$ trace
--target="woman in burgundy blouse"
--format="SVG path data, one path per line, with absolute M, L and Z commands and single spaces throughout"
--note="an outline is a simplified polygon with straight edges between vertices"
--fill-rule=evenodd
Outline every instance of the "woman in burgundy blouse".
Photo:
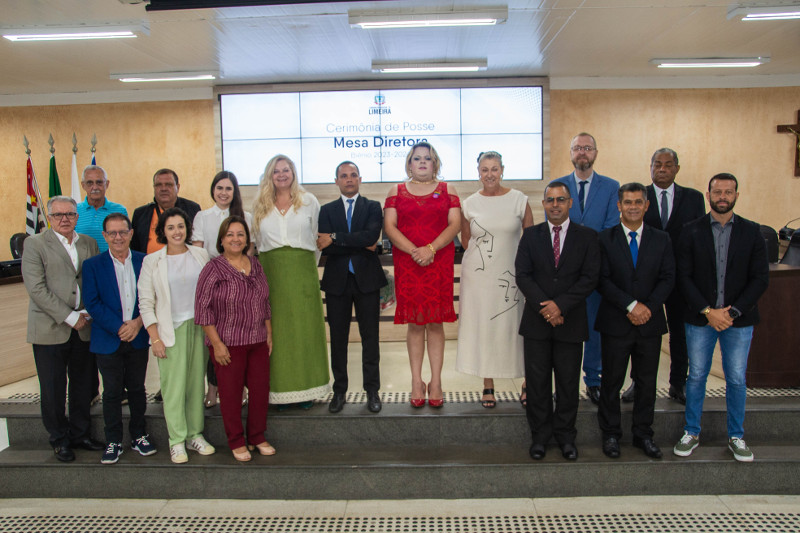
M 221 413 L 229 445 L 236 460 L 247 461 L 251 460 L 250 450 L 258 449 L 260 455 L 272 455 L 277 452 L 265 439 L 266 423 L 269 395 L 269 357 L 272 347 L 271 315 L 268 283 L 258 259 L 245 255 L 251 244 L 248 226 L 242 217 L 232 216 L 222 221 L 217 240 L 217 249 L 221 255 L 209 262 L 203 269 L 198 280 L 195 303 L 195 322 L 203 327 L 218 380 Z M 250 392 L 246 434 L 242 425 L 242 392 L 245 384 Z

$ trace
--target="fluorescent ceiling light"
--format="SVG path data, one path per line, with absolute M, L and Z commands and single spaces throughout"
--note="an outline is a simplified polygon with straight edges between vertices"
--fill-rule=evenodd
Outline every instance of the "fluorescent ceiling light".
M 508 8 L 504 6 L 480 10 L 460 10 L 433 12 L 420 12 L 416 10 L 390 11 L 354 11 L 348 13 L 349 25 L 365 29 L 414 28 L 458 26 L 480 26 L 493 25 L 506 22 L 508 15 Z
M 731 68 L 754 67 L 770 61 L 770 57 L 754 57 L 752 58 L 694 58 L 672 59 L 651 59 L 649 62 L 658 66 L 658 68 Z
M 93 26 L 89 25 L 67 26 L 35 26 L 12 28 L 1 28 L 0 32 L 7 40 L 19 42 L 38 41 L 82 40 L 93 39 L 135 38 L 140 34 L 149 35 L 149 26 L 145 23 L 129 23 L 127 24 L 109 24 Z
M 766 6 L 752 7 L 734 5 L 729 9 L 727 17 L 729 19 L 740 17 L 742 21 L 765 20 L 781 20 L 800 19 L 800 5 Z
M 110 78 L 119 80 L 122 82 L 156 82 L 179 81 L 193 81 L 212 80 L 216 79 L 215 74 L 208 71 L 202 71 L 200 72 L 169 72 L 147 73 L 117 74 L 111 74 Z
M 388 74 L 397 73 L 441 73 L 464 72 L 474 72 L 487 69 L 487 60 L 477 60 L 453 62 L 422 62 L 408 63 L 398 62 L 388 63 L 372 62 L 372 72 L 386 73 Z

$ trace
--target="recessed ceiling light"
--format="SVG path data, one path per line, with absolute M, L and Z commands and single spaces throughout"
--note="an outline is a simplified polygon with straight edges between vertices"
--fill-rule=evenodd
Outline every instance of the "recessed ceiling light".
M 348 13 L 349 23 L 352 27 L 357 27 L 365 29 L 414 28 L 423 28 L 455 26 L 484 26 L 504 23 L 508 16 L 508 9 L 505 5 L 489 9 L 478 10 L 460 9 L 455 9 L 451 11 L 439 11 L 421 12 L 417 10 L 373 11 L 354 11 Z
M 766 6 L 744 6 L 734 5 L 729 9 L 727 17 L 729 19 L 740 17 L 742 21 L 765 20 L 781 20 L 800 19 L 800 5 Z
M 442 73 L 465 72 L 474 72 L 487 69 L 487 60 L 469 60 L 454 62 L 372 62 L 372 71 L 376 72 L 389 74 L 404 73 Z
M 119 80 L 126 83 L 137 82 L 157 82 L 180 81 L 195 81 L 212 80 L 216 79 L 215 74 L 208 71 L 203 71 L 199 72 L 169 72 L 147 73 L 115 74 L 111 74 L 109 78 Z
M 750 58 L 688 58 L 666 59 L 651 59 L 649 62 L 661 68 L 735 68 L 754 67 L 770 61 L 770 57 L 752 57 Z
M 110 24 L 93 26 L 89 25 L 65 26 L 34 26 L 0 29 L 0 33 L 8 40 L 16 42 L 78 40 L 101 39 L 135 38 L 140 34 L 149 35 L 149 26 L 145 23 L 127 23 L 125 24 Z

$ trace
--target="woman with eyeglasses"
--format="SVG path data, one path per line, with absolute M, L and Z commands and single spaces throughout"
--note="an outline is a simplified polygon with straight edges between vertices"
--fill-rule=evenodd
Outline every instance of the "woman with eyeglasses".
M 518 331 L 524 307 L 524 298 L 517 288 L 514 263 L 518 245 L 523 229 L 533 225 L 533 217 L 527 196 L 502 184 L 504 168 L 501 155 L 493 150 L 479 154 L 478 171 L 481 189 L 463 201 L 461 221 L 461 241 L 465 251 L 462 261 L 459 303 L 459 325 L 456 370 L 483 378 L 482 406 L 489 409 L 496 406 L 494 378 L 524 378 L 523 343 Z

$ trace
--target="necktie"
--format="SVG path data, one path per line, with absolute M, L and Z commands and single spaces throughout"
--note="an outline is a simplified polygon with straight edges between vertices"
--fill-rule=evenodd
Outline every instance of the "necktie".
M 350 198 L 351 199 L 347 199 L 348 206 L 346 214 L 348 230 L 348 233 L 351 229 L 352 214 L 354 199 Z M 349 272 L 354 273 L 354 268 L 351 259 L 349 262 Z
M 632 230 L 629 234 L 631 238 L 630 243 L 630 250 L 633 262 L 634 267 L 636 267 L 638 255 L 638 246 L 636 238 L 638 233 Z
M 553 241 L 553 245 L 554 263 L 557 268 L 559 263 L 560 257 L 560 234 L 561 226 L 554 226 L 553 229 L 554 234 Z
M 662 190 L 661 195 L 661 219 L 662 229 L 666 229 L 669 217 L 669 209 L 667 197 L 667 192 Z
M 581 214 L 582 213 L 584 212 L 585 202 L 585 189 L 586 181 L 580 181 L 579 184 L 580 188 L 578 196 Z

